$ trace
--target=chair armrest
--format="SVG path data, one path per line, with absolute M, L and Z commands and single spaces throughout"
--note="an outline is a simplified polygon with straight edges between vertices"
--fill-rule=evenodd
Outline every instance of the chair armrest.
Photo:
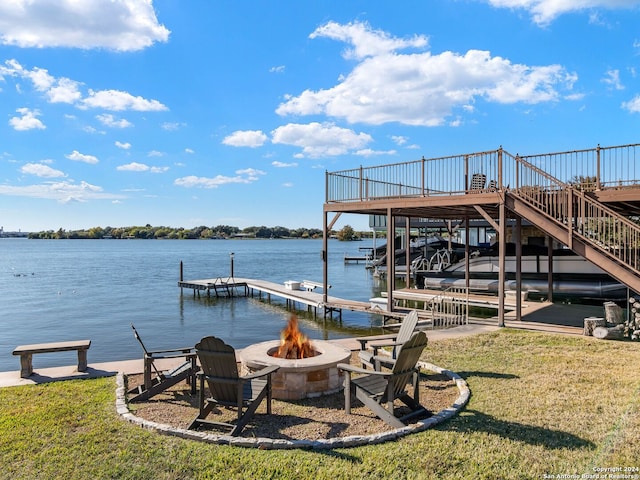
M 149 358 L 153 360 L 167 359 L 178 358 L 185 358 L 186 360 L 190 360 L 196 358 L 197 354 L 195 352 L 191 353 L 183 353 L 164 355 L 156 355 L 149 351 L 148 354 L 145 354 L 145 358 Z
M 161 350 L 149 351 L 146 353 L 150 356 L 154 356 L 157 354 L 171 353 L 175 356 L 183 356 L 189 354 L 196 354 L 194 347 L 187 347 L 183 348 Z
M 374 370 L 380 371 L 381 367 L 383 366 L 391 370 L 395 364 L 396 360 L 390 356 L 383 356 L 375 355 L 371 357 L 370 363 L 373 365 Z
M 279 366 L 275 365 L 270 365 L 272 366 L 267 366 L 257 371 L 245 376 L 239 377 L 243 380 L 249 380 L 262 377 L 271 374 L 275 372 L 279 369 Z
M 360 342 L 361 346 L 361 350 L 366 350 L 366 344 L 370 342 L 379 341 L 393 341 L 397 338 L 397 334 L 385 334 L 383 335 L 379 335 L 363 337 L 357 337 L 356 340 Z
M 401 346 L 404 344 L 401 342 L 394 342 L 392 343 L 373 343 L 369 345 L 373 350 L 373 355 L 378 355 L 378 352 L 381 348 L 386 347 L 392 347 Z
M 375 375 L 385 377 L 391 376 L 389 372 L 372 371 L 348 364 L 340 363 L 336 365 L 338 369 L 351 373 L 358 373 L 368 375 Z

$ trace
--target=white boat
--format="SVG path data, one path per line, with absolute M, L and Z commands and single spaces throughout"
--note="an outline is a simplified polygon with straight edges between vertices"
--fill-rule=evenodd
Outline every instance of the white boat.
M 596 265 L 566 249 L 558 249 L 553 251 L 553 296 L 572 297 L 586 299 L 602 299 L 621 300 L 627 297 L 627 287 L 617 281 Z M 466 262 L 465 258 L 458 260 L 453 253 L 441 250 L 427 260 L 417 260 L 411 265 L 416 287 L 421 288 L 442 289 L 454 286 L 466 286 L 465 278 Z M 548 257 L 546 247 L 528 247 L 521 257 L 522 290 L 533 296 L 548 296 L 549 291 L 548 270 Z M 472 250 L 469 262 L 469 286 L 471 290 L 498 293 L 499 255 L 493 250 Z M 505 268 L 506 274 L 505 291 L 516 290 L 516 258 L 510 247 L 505 258 Z

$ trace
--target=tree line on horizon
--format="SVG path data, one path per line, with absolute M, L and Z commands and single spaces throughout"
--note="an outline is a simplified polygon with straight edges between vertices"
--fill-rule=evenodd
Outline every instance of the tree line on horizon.
M 190 229 L 161 226 L 152 226 L 148 224 L 144 226 L 114 227 L 95 227 L 85 230 L 67 230 L 63 229 L 42 231 L 29 233 L 28 238 L 33 239 L 209 239 L 252 238 L 264 239 L 273 238 L 293 238 L 308 239 L 322 238 L 323 230 L 314 228 L 303 228 L 291 229 L 279 226 L 274 227 L 258 226 L 252 226 L 242 229 L 238 227 L 226 225 L 219 225 L 214 227 L 200 226 Z M 355 232 L 351 226 L 345 225 L 341 230 L 328 232 L 333 236 L 341 240 L 349 241 L 371 236 L 371 232 Z

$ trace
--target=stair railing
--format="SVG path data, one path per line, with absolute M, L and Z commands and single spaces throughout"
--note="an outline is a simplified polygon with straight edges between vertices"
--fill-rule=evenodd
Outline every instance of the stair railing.
M 563 228 L 567 229 L 570 249 L 573 238 L 578 238 L 600 252 L 640 274 L 640 260 L 638 256 L 640 245 L 640 226 L 620 215 L 594 198 L 589 192 L 584 192 L 572 185 L 561 182 L 535 166 L 516 156 L 516 189 L 510 191 Z

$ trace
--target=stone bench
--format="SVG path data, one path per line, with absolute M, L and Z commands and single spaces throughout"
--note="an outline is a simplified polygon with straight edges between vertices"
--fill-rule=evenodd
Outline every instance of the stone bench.
M 20 356 L 21 368 L 21 372 L 20 377 L 27 378 L 33 373 L 32 358 L 33 354 L 59 352 L 76 350 L 78 353 L 78 372 L 84 372 L 87 368 L 87 351 L 91 345 L 91 340 L 80 340 L 74 341 L 47 343 L 24 345 L 16 347 L 12 353 Z

